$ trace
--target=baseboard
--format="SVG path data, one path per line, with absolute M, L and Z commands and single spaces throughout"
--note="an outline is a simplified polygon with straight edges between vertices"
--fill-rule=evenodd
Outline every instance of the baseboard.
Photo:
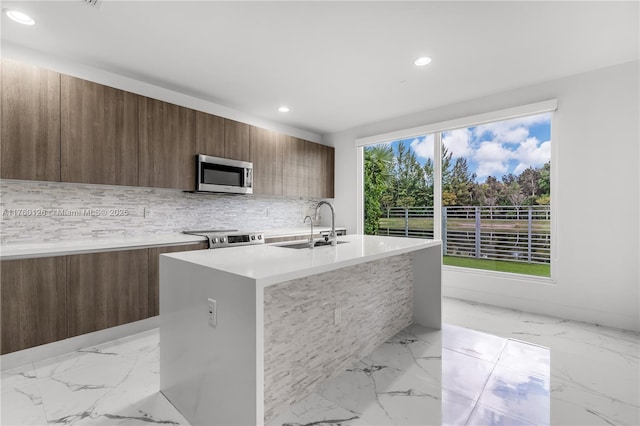
M 606 312 L 555 303 L 547 299 L 543 304 L 538 300 L 508 295 L 497 294 L 485 291 L 443 285 L 443 296 L 454 298 L 511 309 L 570 320 L 588 323 L 636 332 L 640 332 L 638 321 L 633 317 L 610 312 Z
M 106 342 L 153 329 L 159 327 L 159 317 L 155 316 L 150 318 L 90 333 L 85 334 L 62 340 L 6 354 L 0 356 L 0 370 L 4 371 L 8 370 L 32 363 L 38 362 L 81 349 L 101 344 Z

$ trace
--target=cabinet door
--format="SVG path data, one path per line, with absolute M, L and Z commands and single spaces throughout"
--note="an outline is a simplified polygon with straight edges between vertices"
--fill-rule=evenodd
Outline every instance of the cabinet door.
M 305 155 L 308 190 L 308 196 L 319 198 L 334 198 L 334 148 L 320 144 L 310 142 L 306 141 Z
M 279 135 L 279 139 L 283 153 L 283 194 L 289 196 L 323 198 L 333 198 L 334 194 L 334 148 L 285 135 Z
M 225 119 L 224 129 L 225 137 L 225 158 L 243 161 L 250 161 L 250 125 L 243 123 L 227 119 Z
M 279 134 L 278 138 L 282 148 L 283 154 L 283 195 L 288 196 L 309 196 L 308 183 L 308 177 L 309 179 L 305 141 L 301 139 L 286 135 Z
M 1 132 L 1 178 L 49 181 L 60 181 L 60 74 L 33 66 L 2 58 L 0 69 L 1 75 L 1 113 L 2 117 Z
M 121 251 L 68 256 L 68 324 L 69 336 L 74 336 L 107 328 L 143 319 L 148 317 L 148 249 Z
M 311 181 L 312 189 L 312 193 L 314 197 L 325 198 L 334 198 L 334 148 L 320 144 L 314 144 L 315 146 L 313 151 L 312 164 L 311 168 L 312 172 L 312 177 Z
M 306 156 L 308 180 L 308 195 L 312 197 L 319 198 L 323 197 L 325 184 L 325 173 L 324 150 L 322 145 L 320 144 L 310 142 L 306 142 Z
M 283 159 L 281 146 L 276 132 L 251 126 L 250 131 L 250 160 L 253 164 L 254 188 L 254 194 L 259 194 L 282 195 L 283 191 L 283 172 L 282 161 Z
M 335 148 L 328 146 L 322 145 L 322 159 L 324 164 L 323 168 L 324 176 L 324 184 L 322 189 L 321 198 L 335 198 Z
M 1 303 L 1 353 L 4 354 L 67 338 L 66 279 L 66 257 L 48 257 L 44 258 L 5 261 L 1 262 L 1 290 L 2 294 Z
M 195 122 L 193 110 L 146 97 L 139 97 L 138 109 L 139 123 L 139 159 L 138 182 L 139 186 L 185 189 L 195 189 L 195 145 L 194 140 Z
M 62 75 L 61 80 L 61 181 L 70 182 L 125 185 L 134 186 L 138 184 L 138 96 L 134 94 L 77 78 Z
M 151 248 L 148 250 L 149 254 L 149 280 L 148 303 L 149 310 L 148 315 L 149 317 L 159 315 L 159 258 L 160 254 L 185 251 L 208 249 L 207 243 L 203 243 L 175 246 Z
M 195 154 L 201 154 L 219 157 L 225 157 L 225 119 L 214 115 L 196 111 L 195 114 L 195 141 L 196 149 Z

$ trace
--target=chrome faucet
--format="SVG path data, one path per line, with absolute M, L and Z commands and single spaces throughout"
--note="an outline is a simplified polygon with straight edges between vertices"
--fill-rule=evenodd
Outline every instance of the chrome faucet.
M 312 216 L 307 215 L 304 219 L 303 223 L 306 223 L 307 219 L 309 219 L 311 227 L 310 235 L 309 240 L 309 248 L 313 248 L 314 246 L 314 239 L 313 234 L 314 236 L 313 227 L 313 219 L 310 217 Z
M 329 206 L 331 210 L 331 232 L 329 235 L 329 240 L 331 241 L 331 245 L 334 246 L 337 244 L 337 239 L 335 231 L 335 212 L 334 208 L 332 204 L 328 202 L 323 200 L 318 203 L 315 210 L 315 217 L 317 221 L 319 218 L 319 210 L 322 205 L 325 204 Z

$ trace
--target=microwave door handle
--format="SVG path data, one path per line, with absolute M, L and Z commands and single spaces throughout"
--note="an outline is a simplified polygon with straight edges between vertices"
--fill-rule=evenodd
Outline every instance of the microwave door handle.
M 244 170 L 246 170 L 246 176 L 245 187 L 251 188 L 252 186 L 253 176 L 252 169 L 248 168 Z

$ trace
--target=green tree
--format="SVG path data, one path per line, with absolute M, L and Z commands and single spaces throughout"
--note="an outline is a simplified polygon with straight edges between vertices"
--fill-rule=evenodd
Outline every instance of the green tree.
M 432 159 L 427 159 L 423 167 L 423 171 L 425 183 L 424 206 L 433 206 L 434 204 L 433 200 L 434 182 L 434 165 Z
M 540 196 L 550 196 L 550 162 L 546 162 L 539 171 L 538 186 L 538 192 Z
M 399 142 L 397 149 L 397 153 L 395 163 L 395 195 L 396 205 L 405 207 L 424 206 L 427 202 L 429 193 L 425 178 L 425 171 L 420 165 L 413 151 L 405 146 L 404 142 Z
M 364 229 L 365 234 L 373 235 L 377 234 L 381 212 L 381 203 L 383 195 L 387 192 L 392 182 L 393 152 L 391 147 L 386 145 L 380 145 L 365 148 L 364 157 L 364 214 L 365 218 Z
M 443 144 L 442 149 L 442 155 L 441 159 L 442 163 L 442 185 L 443 191 L 450 191 L 451 187 L 452 171 L 452 153 L 449 153 L 447 148 Z
M 467 160 L 461 157 L 456 159 L 450 175 L 450 183 L 448 191 L 455 196 L 455 201 L 456 205 L 470 205 L 472 200 L 472 190 L 475 176 L 469 173 Z
M 519 176 L 518 181 L 522 189 L 522 191 L 525 197 L 525 204 L 530 205 L 534 203 L 536 198 L 539 194 L 538 184 L 540 177 L 539 171 L 531 167 L 529 167 L 522 172 Z
M 482 199 L 481 203 L 485 205 L 492 206 L 498 205 L 501 199 L 503 191 L 503 187 L 502 183 L 492 176 L 488 176 L 484 184 L 482 184 Z

